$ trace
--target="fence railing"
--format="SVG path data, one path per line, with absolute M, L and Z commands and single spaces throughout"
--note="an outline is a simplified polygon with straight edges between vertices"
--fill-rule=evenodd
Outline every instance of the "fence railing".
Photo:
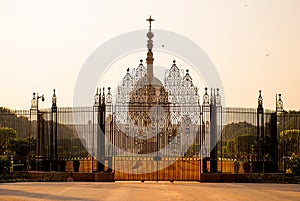
M 192 132 L 197 133 L 195 140 L 187 145 L 183 135 L 178 134 L 175 141 L 169 140 L 168 136 L 172 130 L 164 128 L 167 134 L 163 142 L 167 145 L 174 142 L 173 155 L 189 158 L 195 157 L 203 160 L 201 172 L 287 172 L 287 160 L 293 156 L 300 156 L 300 112 L 280 112 L 265 110 L 261 113 L 256 109 L 246 108 L 228 108 L 216 107 L 213 115 L 210 106 L 195 109 L 193 105 L 188 112 L 198 112 L 199 116 L 193 128 L 180 125 L 181 132 Z M 41 169 L 43 165 L 36 165 L 40 161 L 50 161 L 44 164 L 51 166 L 51 161 L 72 160 L 92 161 L 81 164 L 88 164 L 89 168 L 81 168 L 81 171 L 88 171 L 97 170 L 97 161 L 100 156 L 97 151 L 99 144 L 99 112 L 97 107 L 75 107 L 73 108 L 59 108 L 55 111 L 48 109 L 42 109 L 37 112 L 30 110 L 20 110 L 14 111 L 1 108 L 0 113 L 0 128 L 13 128 L 17 134 L 15 140 L 7 141 L 1 132 L 1 141 L 0 155 L 14 156 L 14 164 L 24 164 L 24 169 Z M 143 146 L 143 141 L 135 139 L 134 134 L 129 134 L 133 137 L 130 141 L 126 141 L 126 137 L 120 137 L 120 130 L 127 132 L 133 132 L 135 122 L 120 124 L 115 122 L 126 116 L 116 116 L 115 108 L 106 108 L 105 119 L 105 135 L 108 139 L 105 148 L 105 157 L 119 157 L 124 156 L 113 147 L 118 146 L 119 151 L 127 147 L 127 152 L 133 152 L 138 142 Z M 187 148 L 184 153 L 179 153 L 183 148 Z M 148 148 L 155 145 L 155 141 Z M 15 147 L 22 147 L 23 151 Z M 177 110 L 173 108 L 171 113 Z M 178 127 L 178 121 L 174 121 Z M 112 162 L 112 166 L 117 164 Z

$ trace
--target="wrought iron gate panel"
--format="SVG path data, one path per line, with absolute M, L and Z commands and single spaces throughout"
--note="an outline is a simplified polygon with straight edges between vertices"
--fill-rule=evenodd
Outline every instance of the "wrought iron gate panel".
M 200 108 L 196 106 L 189 106 L 185 107 L 179 106 L 173 106 L 171 112 L 167 110 L 165 105 L 141 106 L 140 107 L 132 106 L 116 105 L 114 114 L 114 146 L 115 144 L 114 162 L 115 180 L 151 180 L 155 181 L 162 180 L 200 180 L 200 160 L 199 156 L 200 144 L 200 126 Z M 184 117 L 178 111 L 184 112 Z M 199 115 L 199 116 L 193 116 L 194 113 Z

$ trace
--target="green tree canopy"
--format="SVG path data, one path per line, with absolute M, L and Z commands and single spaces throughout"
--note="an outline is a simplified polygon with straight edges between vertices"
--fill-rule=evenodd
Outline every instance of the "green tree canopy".
M 0 127 L 6 127 L 15 129 L 18 135 L 18 137 L 27 137 L 30 132 L 30 122 L 28 118 L 29 118 L 29 111 L 24 110 L 24 111 L 21 110 L 17 111 L 13 111 L 7 108 L 1 107 L 0 108 Z
M 0 154 L 3 154 L 4 149 L 5 151 L 5 146 L 4 146 L 6 142 L 10 139 L 11 139 L 15 138 L 17 134 L 16 130 L 12 129 L 14 128 L 0 127 Z
M 1 128 L 0 126 L 0 145 L 3 146 L 6 141 L 10 139 L 15 138 L 17 134 L 16 130 L 12 128 L 3 127 Z
M 26 156 L 29 154 L 29 144 L 28 139 L 20 138 L 13 138 L 8 141 L 8 150 L 11 152 L 16 154 L 17 155 L 25 157 Z
M 233 123 L 232 123 L 225 125 L 222 131 L 222 132 L 224 136 L 223 138 L 225 141 L 230 140 L 234 140 L 237 136 L 251 134 L 249 135 L 254 135 L 256 132 L 256 126 L 248 122 L 244 121 L 243 122 Z
M 294 155 L 299 157 L 300 155 L 300 149 L 299 145 L 300 141 L 300 130 L 298 129 L 290 129 L 282 131 L 279 134 L 279 147 L 285 151 L 284 155 L 286 156 L 290 156 Z

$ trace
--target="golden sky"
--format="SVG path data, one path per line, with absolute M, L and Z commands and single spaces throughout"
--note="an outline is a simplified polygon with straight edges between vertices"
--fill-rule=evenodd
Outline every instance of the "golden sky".
M 222 80 L 226 96 L 226 105 L 238 107 L 256 107 L 259 88 L 263 91 L 264 103 L 265 108 L 275 109 L 275 93 L 283 93 L 284 108 L 300 110 L 300 90 L 298 84 L 300 73 L 300 1 L 296 0 L 188 0 L 182 1 L 164 0 L 90 1 L 79 0 L 52 1 L 27 0 L 29 1 L 0 0 L 0 66 L 1 70 L 0 89 L 0 105 L 16 109 L 29 109 L 33 91 L 46 94 L 46 103 L 40 103 L 41 107 L 51 107 L 52 88 L 56 88 L 59 106 L 71 106 L 73 102 L 73 91 L 77 76 L 84 62 L 95 49 L 108 40 L 123 33 L 136 30 L 145 29 L 149 26 L 145 20 L 150 14 L 157 20 L 152 25 L 154 29 L 163 29 L 178 33 L 187 37 L 192 40 L 206 52 L 216 67 Z M 120 72 L 129 67 L 137 67 L 140 57 L 135 61 L 131 59 L 127 66 L 120 66 Z M 155 60 L 156 65 L 166 65 L 164 61 Z M 167 68 L 173 63 L 171 59 Z

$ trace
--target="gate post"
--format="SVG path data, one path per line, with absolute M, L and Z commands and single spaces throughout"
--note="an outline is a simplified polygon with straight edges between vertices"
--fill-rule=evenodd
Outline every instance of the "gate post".
M 277 146 L 277 157 L 278 171 L 286 173 L 286 167 L 285 160 L 284 151 L 282 151 L 283 148 L 283 150 L 286 148 L 284 147 L 279 149 L 280 135 L 279 130 L 282 130 L 277 128 L 279 125 L 282 129 L 284 125 L 283 121 L 284 117 L 284 115 L 283 102 L 281 98 L 281 94 L 278 94 L 278 100 L 276 94 L 276 128 Z
M 270 136 L 266 153 L 267 155 L 268 153 L 272 161 L 266 162 L 265 167 L 265 172 L 270 172 L 275 173 L 273 172 L 278 172 L 279 168 L 279 146 L 278 148 L 279 140 L 278 125 L 280 118 L 280 116 L 283 112 L 283 102 L 281 98 L 281 94 L 278 94 L 278 100 L 277 97 L 277 93 L 276 96 L 276 112 L 274 113 L 272 113 L 270 123 Z
M 258 104 L 257 111 L 257 150 L 256 148 L 257 155 L 256 160 L 256 164 L 254 168 L 254 171 L 258 173 L 264 171 L 264 131 L 264 114 L 263 103 L 263 99 L 261 95 L 261 90 L 259 90 Z
M 209 163 L 206 163 L 210 160 L 208 156 L 209 144 L 208 139 L 209 141 L 209 125 L 210 125 L 209 121 L 210 117 L 209 118 L 210 112 L 210 105 L 209 100 L 210 102 L 209 96 L 207 91 L 208 89 L 209 88 L 205 87 L 205 93 L 203 96 L 203 101 L 201 115 L 202 118 L 201 123 L 202 124 L 201 129 L 201 157 L 202 163 L 201 161 L 203 174 L 208 172 L 207 165 Z
M 222 130 L 223 124 L 223 116 L 222 103 L 220 94 L 219 89 L 218 87 L 216 90 L 217 92 L 215 96 L 216 114 L 216 142 L 218 142 L 219 138 L 220 138 L 219 148 L 220 152 L 220 171 L 222 174 L 223 168 L 223 134 Z M 218 160 L 215 161 L 217 161 L 217 165 L 218 164 Z M 218 151 L 215 152 L 218 153 Z M 217 156 L 216 159 L 218 158 Z M 216 144 L 217 147 L 217 143 Z M 216 166 L 218 167 L 218 165 Z M 218 172 L 218 169 L 217 170 Z
M 34 125 L 34 127 L 32 127 L 32 121 L 34 121 L 37 117 L 37 100 L 35 96 L 35 93 L 33 93 L 33 97 L 31 101 L 30 114 L 30 132 L 34 131 L 34 133 L 32 133 L 32 138 L 30 135 L 29 138 L 29 151 L 30 149 L 29 156 L 29 170 L 36 170 L 37 167 L 36 162 L 36 158 L 32 158 L 31 157 L 31 151 L 32 147 L 31 145 L 34 138 L 33 138 L 35 135 L 36 139 L 36 144 L 37 142 L 37 130 Z M 34 156 L 36 157 L 37 155 L 37 149 L 35 149 L 35 153 Z M 33 116 L 34 118 L 31 117 Z M 36 125 L 37 127 L 37 124 Z
M 95 122 L 95 118 L 97 119 L 96 122 L 97 122 L 96 129 L 98 132 L 99 128 L 98 115 L 96 116 L 94 115 L 99 113 L 99 108 L 101 97 L 101 91 L 99 94 L 99 90 L 97 87 L 96 91 L 96 95 L 95 93 L 94 99 L 93 114 L 93 118 L 92 116 L 93 124 L 92 122 L 93 127 L 92 132 L 93 132 L 92 141 L 92 172 L 94 172 L 94 160 L 95 156 L 99 158 L 98 151 L 97 149 L 97 155 L 95 155 L 95 126 L 94 127 Z M 98 140 L 97 141 L 97 148 L 98 146 Z M 99 138 L 96 138 L 97 139 Z M 98 166 L 98 163 L 97 164 Z
M 98 129 L 97 136 L 98 134 L 97 143 L 97 150 L 99 158 L 98 161 L 98 170 L 99 172 L 104 171 L 105 155 L 105 96 L 104 87 L 101 100 L 99 101 L 98 112 Z M 100 91 L 100 96 L 101 94 L 101 89 Z
M 106 119 L 109 124 L 109 136 L 106 136 L 108 137 L 112 145 L 113 143 L 113 121 L 112 104 L 112 96 L 110 90 L 112 88 L 108 87 L 108 92 L 106 98 L 106 103 L 104 109 L 105 113 L 104 118 L 104 128 L 105 126 Z M 107 148 L 107 155 L 108 167 L 107 172 L 112 172 L 112 159 L 113 155 L 112 152 L 112 147 L 110 146 L 108 147 Z M 106 117 L 106 111 L 107 113 L 107 120 Z
M 58 161 L 57 142 L 57 101 L 55 92 L 55 88 L 53 91 L 52 101 L 51 114 L 51 123 L 50 142 L 50 170 L 53 170 L 58 171 Z M 54 137 L 54 141 L 53 143 L 53 139 Z M 54 145 L 54 149 L 53 151 L 53 147 Z
M 210 113 L 210 153 L 210 172 L 212 173 L 216 173 L 217 171 L 217 110 L 216 101 L 215 90 L 213 94 L 212 88 L 211 90 L 211 94 Z

